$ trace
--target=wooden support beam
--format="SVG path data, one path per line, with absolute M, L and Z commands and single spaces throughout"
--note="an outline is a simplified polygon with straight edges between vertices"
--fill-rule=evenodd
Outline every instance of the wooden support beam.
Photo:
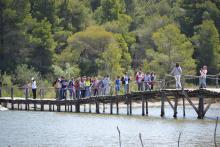
M 204 109 L 204 100 L 203 96 L 199 96 L 199 107 L 198 105 L 199 110 L 198 108 L 199 112 L 198 115 L 198 119 L 203 119 Z
M 165 98 L 173 110 L 174 112 L 174 107 L 170 100 L 170 99 L 165 96 Z
M 113 103 L 111 99 L 110 106 L 110 114 L 113 114 Z
M 41 111 L 44 111 L 44 104 L 41 104 Z
M 89 103 L 89 113 L 91 113 L 91 103 Z
M 209 108 L 210 108 L 211 104 L 210 102 L 206 107 L 204 111 L 203 116 L 204 117 Z
M 60 112 L 61 111 L 61 107 L 60 104 L 57 104 L 57 111 Z
M 71 103 L 70 108 L 70 112 L 73 112 L 73 107 Z
M 100 113 L 99 108 L 99 103 L 100 102 L 96 101 L 96 113 L 99 114 Z
M 184 97 L 182 98 L 183 102 L 183 117 L 185 117 L 185 98 Z
M 145 114 L 145 102 L 142 94 L 141 98 L 142 96 L 142 116 L 146 115 Z
M 118 116 L 119 114 L 119 105 L 118 98 L 117 96 L 116 105 L 116 112 Z
M 126 101 L 125 99 L 127 106 L 127 115 L 129 115 L 129 105 L 128 98 L 126 96 Z
M 67 104 L 65 102 L 65 112 L 67 112 Z
M 51 104 L 49 102 L 49 111 L 51 111 Z
M 80 104 L 78 103 L 76 104 L 75 105 L 75 112 L 79 113 L 80 111 Z
M 54 107 L 54 103 L 53 106 L 53 112 L 55 110 Z
M 130 103 L 130 115 L 132 115 L 132 101 L 131 97 L 129 101 Z
M 197 108 L 192 102 L 188 96 L 185 92 L 184 90 L 183 93 L 183 94 L 187 100 L 196 112 L 198 114 L 199 114 L 199 110 Z
M 175 99 L 174 109 L 174 113 L 173 117 L 176 118 L 177 118 L 177 112 L 178 100 L 178 96 L 176 94 Z
M 146 114 L 148 117 L 148 100 L 146 98 Z
M 12 101 L 11 105 L 11 109 L 14 110 L 14 102 Z
M 103 103 L 103 113 L 105 113 L 105 103 Z
M 164 112 L 164 107 L 165 95 L 163 93 L 161 96 L 161 117 L 164 117 L 165 111 Z

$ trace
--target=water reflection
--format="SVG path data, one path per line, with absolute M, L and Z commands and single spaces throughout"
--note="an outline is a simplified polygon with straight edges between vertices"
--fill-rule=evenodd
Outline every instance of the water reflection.
M 206 114 L 208 117 L 203 120 L 197 120 L 195 112 L 191 107 L 187 107 L 186 112 L 186 118 L 182 118 L 182 108 L 178 107 L 178 119 L 172 119 L 173 111 L 168 107 L 166 107 L 166 117 L 162 119 L 159 117 L 160 113 L 160 107 L 151 107 L 149 110 L 149 116 L 142 117 L 140 113 L 141 112 L 139 107 L 135 108 L 133 111 L 134 116 L 127 116 L 125 107 L 120 109 L 120 113 L 125 115 L 118 115 L 100 114 L 100 115 L 84 113 L 77 114 L 75 113 L 66 113 L 46 112 L 6 111 L 0 112 L 0 146 L 8 146 L 8 145 L 21 147 L 28 146 L 46 146 L 89 147 L 112 147 L 119 146 L 118 139 L 118 133 L 116 127 L 118 126 L 121 132 L 122 146 L 125 147 L 137 147 L 141 145 L 138 135 L 140 132 L 142 135 L 142 139 L 145 146 L 177 146 L 177 143 L 179 132 L 182 132 L 182 136 L 180 142 L 180 146 L 214 146 L 213 136 L 215 124 L 215 117 L 220 115 L 220 108 L 217 106 L 213 106 Z M 220 145 L 220 129 L 218 126 L 217 133 L 217 137 L 218 145 Z M 106 110 L 108 113 L 109 109 Z

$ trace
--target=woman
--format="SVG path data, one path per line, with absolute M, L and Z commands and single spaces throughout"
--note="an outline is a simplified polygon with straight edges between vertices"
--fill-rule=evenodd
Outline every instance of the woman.
M 205 65 L 204 64 L 203 68 L 200 69 L 200 73 L 199 82 L 199 88 L 206 88 L 206 80 L 207 70 L 207 66 Z
M 176 65 L 173 69 L 170 74 L 174 76 L 175 77 L 176 85 L 176 89 L 181 89 L 182 87 L 180 79 L 181 79 L 182 70 L 179 64 L 180 63 L 176 63 Z

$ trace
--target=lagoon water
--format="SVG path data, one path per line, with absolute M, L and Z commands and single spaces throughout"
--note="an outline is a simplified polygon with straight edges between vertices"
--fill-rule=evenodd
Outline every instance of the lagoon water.
M 126 108 L 121 108 L 119 113 L 124 113 L 124 115 L 95 114 L 83 113 L 48 112 L 20 111 L 0 111 L 0 147 L 48 147 L 119 147 L 119 142 L 118 137 L 117 126 L 119 127 L 121 134 L 122 147 L 142 147 L 139 138 L 139 133 L 141 133 L 143 142 L 145 147 L 177 146 L 179 133 L 182 132 L 180 142 L 180 146 L 193 147 L 195 146 L 202 147 L 214 146 L 214 133 L 216 116 L 220 116 L 220 109 L 219 105 L 213 105 L 206 114 L 206 118 L 202 120 L 198 120 L 194 111 L 190 106 L 186 106 L 186 117 L 183 119 L 182 112 L 182 108 L 178 107 L 178 118 L 173 120 L 172 116 L 173 114 L 171 109 L 166 105 L 166 118 L 160 118 L 160 108 L 157 106 L 153 106 L 149 108 L 149 116 L 140 116 L 141 111 L 139 106 L 133 109 L 133 116 L 125 116 Z M 220 147 L 220 122 L 217 129 L 217 143 Z

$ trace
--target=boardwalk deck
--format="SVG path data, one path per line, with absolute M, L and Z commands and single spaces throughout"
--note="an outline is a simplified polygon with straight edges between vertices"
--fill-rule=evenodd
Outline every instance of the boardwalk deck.
M 113 105 L 116 105 L 116 113 L 119 114 L 119 103 L 127 103 L 127 114 L 130 115 L 132 114 L 132 102 L 138 102 L 142 103 L 142 115 L 148 115 L 148 104 L 149 100 L 154 101 L 161 101 L 161 116 L 163 117 L 165 113 L 164 106 L 164 102 L 168 102 L 172 109 L 173 109 L 174 113 L 173 117 L 176 118 L 177 114 L 178 100 L 183 100 L 183 109 L 185 109 L 185 100 L 187 100 L 197 113 L 199 118 L 203 118 L 208 110 L 211 104 L 210 102 L 205 108 L 204 99 L 220 99 L 220 89 L 191 89 L 181 90 L 167 89 L 165 90 L 160 90 L 141 92 L 133 92 L 129 94 L 124 95 L 112 96 L 101 96 L 84 98 L 71 100 L 64 100 L 62 101 L 50 99 L 39 99 L 15 98 L 12 94 L 11 98 L 0 98 L 0 104 L 12 110 L 16 109 L 18 110 L 22 109 L 27 110 L 32 110 L 30 109 L 37 110 L 35 106 L 40 106 L 40 111 L 62 111 L 61 107 L 65 108 L 64 110 L 68 112 L 73 112 L 73 107 L 75 107 L 75 112 L 80 112 L 80 106 L 84 106 L 84 112 L 86 108 L 85 105 L 89 105 L 89 112 L 91 112 L 91 105 L 95 105 L 95 113 L 100 113 L 100 104 L 110 104 L 110 113 L 113 114 Z M 192 102 L 191 98 L 195 98 L 199 101 L 199 105 L 197 108 Z M 173 103 L 170 101 L 174 101 Z

